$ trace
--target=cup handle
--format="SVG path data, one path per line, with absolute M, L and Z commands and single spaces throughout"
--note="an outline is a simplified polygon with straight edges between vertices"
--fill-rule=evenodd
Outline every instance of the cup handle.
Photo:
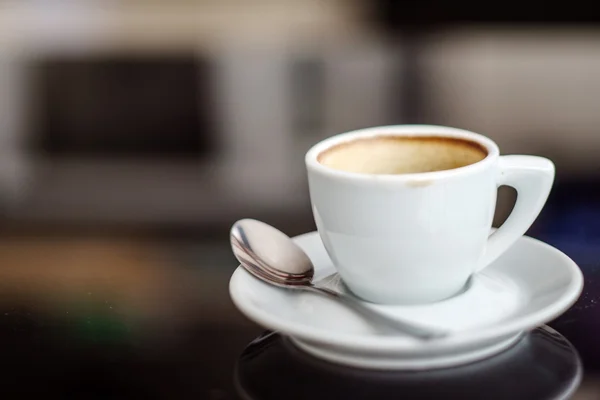
M 543 157 L 519 155 L 510 155 L 499 157 L 498 179 L 497 186 L 499 187 L 504 185 L 513 187 L 517 192 L 517 200 L 511 213 L 503 225 L 490 235 L 485 253 L 479 267 L 476 271 L 480 271 L 489 265 L 503 253 L 520 237 L 524 234 L 538 216 L 546 201 L 554 181 L 555 169 L 554 164 L 549 160 Z

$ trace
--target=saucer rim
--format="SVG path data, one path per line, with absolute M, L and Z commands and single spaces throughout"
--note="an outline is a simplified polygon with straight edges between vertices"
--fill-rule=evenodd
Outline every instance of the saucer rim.
M 230 297 L 238 309 L 255 322 L 263 326 L 300 339 L 338 347 L 350 347 L 354 349 L 377 350 L 385 351 L 390 349 L 399 350 L 414 350 L 415 344 L 422 343 L 427 345 L 429 351 L 456 346 L 470 345 L 476 342 L 491 341 L 523 331 L 530 331 L 556 318 L 573 305 L 582 293 L 584 280 L 582 272 L 576 263 L 560 250 L 540 240 L 525 235 L 517 240 L 528 242 L 529 246 L 538 247 L 540 251 L 546 251 L 554 253 L 554 257 L 561 258 L 563 267 L 569 270 L 571 277 L 571 281 L 556 301 L 532 313 L 501 324 L 495 323 L 482 328 L 458 332 L 446 337 L 433 340 L 424 341 L 406 336 L 389 337 L 375 336 L 368 336 L 361 334 L 349 334 L 318 328 L 310 327 L 305 324 L 287 321 L 283 322 L 269 313 L 250 305 L 241 298 L 236 288 L 247 278 L 256 279 L 240 266 L 233 272 L 229 285 Z M 317 231 L 312 231 L 291 238 L 296 242 L 311 240 L 321 240 Z

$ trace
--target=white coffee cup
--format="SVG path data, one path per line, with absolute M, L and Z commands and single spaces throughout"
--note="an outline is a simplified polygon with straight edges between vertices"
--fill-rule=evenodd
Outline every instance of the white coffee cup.
M 325 247 L 346 286 L 357 296 L 367 301 L 383 304 L 413 304 L 434 302 L 451 297 L 461 291 L 472 274 L 485 268 L 510 247 L 531 225 L 545 204 L 554 179 L 554 164 L 549 160 L 541 157 L 520 155 L 500 156 L 498 146 L 490 139 L 472 132 L 448 127 L 421 125 L 400 125 L 363 129 L 330 137 L 312 147 L 305 156 L 312 207 L 317 227 Z M 517 190 L 517 200 L 512 212 L 504 224 L 490 235 L 498 188 L 503 185 L 511 186 Z M 427 166 L 434 168 L 434 172 L 409 172 Z

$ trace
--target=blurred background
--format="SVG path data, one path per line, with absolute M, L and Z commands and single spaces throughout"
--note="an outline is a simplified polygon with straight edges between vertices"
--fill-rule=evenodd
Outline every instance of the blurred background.
M 16 361 L 35 356 L 47 388 L 79 394 L 110 389 L 89 378 L 115 364 L 151 369 L 150 373 L 172 373 L 181 393 L 207 394 L 198 386 L 182 384 L 200 360 L 209 359 L 226 370 L 237 353 L 260 329 L 240 316 L 228 299 L 227 282 L 236 265 L 228 247 L 228 229 L 235 220 L 245 217 L 261 218 L 293 236 L 314 229 L 302 156 L 311 144 L 336 133 L 375 125 L 414 123 L 449 125 L 478 132 L 495 139 L 504 153 L 536 154 L 551 158 L 557 165 L 557 181 L 546 208 L 529 233 L 558 247 L 579 263 L 586 277 L 586 288 L 576 307 L 552 324 L 578 346 L 587 368 L 581 399 L 592 396 L 600 352 L 595 342 L 600 332 L 598 268 L 600 252 L 600 24 L 600 14 L 577 1 L 554 6 L 539 2 L 506 2 L 474 6 L 466 2 L 369 0 L 77 0 L 0 0 L 0 312 L 0 338 Z M 228 375 L 213 373 L 205 382 L 216 382 L 209 398 L 227 399 Z M 496 224 L 510 212 L 515 193 L 502 189 Z M 117 380 L 119 393 L 140 391 L 133 376 Z M 232 345 L 219 353 L 209 343 L 227 337 Z M 66 361 L 56 367 L 53 351 Z M 167 379 L 160 387 L 174 393 Z M 36 388 L 15 386 L 16 393 Z M 78 351 L 66 352 L 74 342 Z

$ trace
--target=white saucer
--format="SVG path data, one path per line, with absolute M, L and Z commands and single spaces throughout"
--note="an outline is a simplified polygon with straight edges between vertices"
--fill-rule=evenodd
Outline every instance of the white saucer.
M 523 333 L 551 321 L 570 307 L 580 295 L 583 284 L 583 277 L 577 265 L 563 253 L 547 244 L 528 237 L 523 237 L 493 264 L 473 277 L 463 292 L 450 299 L 430 305 L 406 306 L 385 306 L 369 304 L 373 308 L 399 318 L 434 327 L 445 328 L 453 332 L 450 336 L 434 341 L 422 341 L 400 334 L 391 337 L 379 331 L 356 313 L 322 296 L 274 287 L 259 281 L 240 267 L 234 273 L 230 282 L 230 294 L 237 307 L 249 318 L 263 326 L 289 336 L 298 347 L 315 356 L 334 362 L 358 367 L 382 369 L 423 369 L 447 367 L 467 363 L 488 357 L 501 351 L 515 343 Z M 345 287 L 341 283 L 317 233 L 313 232 L 293 238 L 310 257 L 315 267 L 315 283 L 345 291 Z

